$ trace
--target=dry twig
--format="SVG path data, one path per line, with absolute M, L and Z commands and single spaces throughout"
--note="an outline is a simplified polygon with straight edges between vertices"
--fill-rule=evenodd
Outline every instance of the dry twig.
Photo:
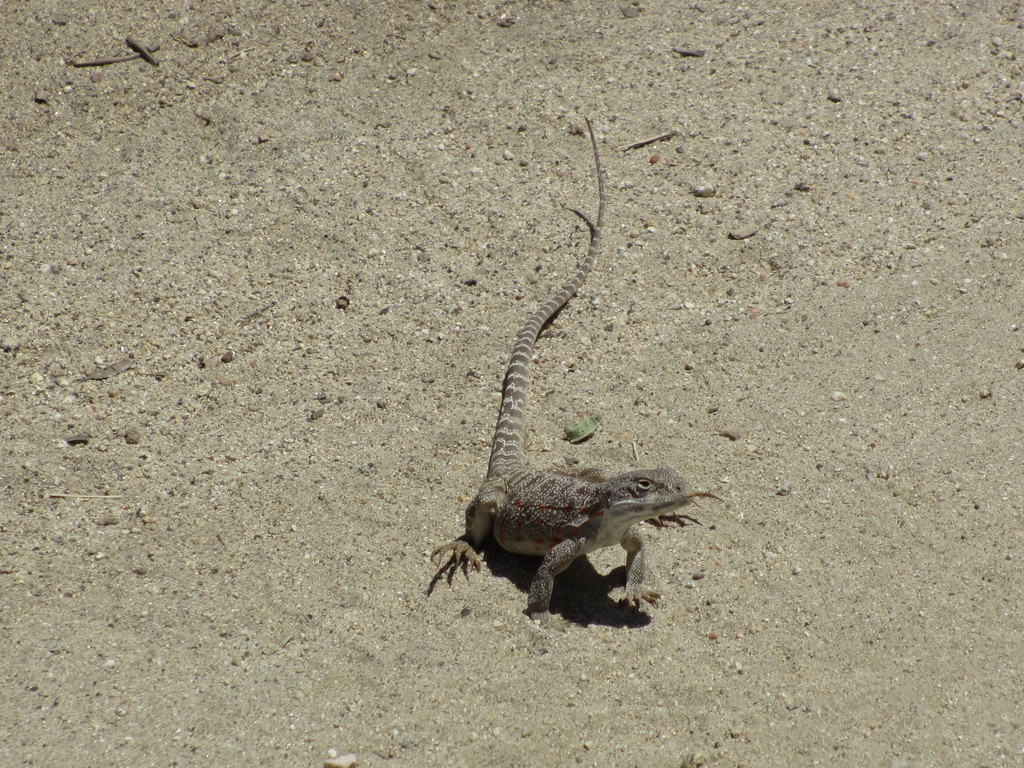
M 73 61 L 69 62 L 73 67 L 79 68 L 86 67 L 101 66 L 134 60 L 139 58 L 143 58 L 139 52 L 127 56 L 81 62 L 77 62 Z M 150 53 L 160 50 L 160 46 L 158 45 L 146 50 Z
M 636 149 L 661 141 L 670 139 L 678 135 L 680 131 L 673 130 L 664 134 L 651 138 L 637 142 L 622 148 L 624 152 Z

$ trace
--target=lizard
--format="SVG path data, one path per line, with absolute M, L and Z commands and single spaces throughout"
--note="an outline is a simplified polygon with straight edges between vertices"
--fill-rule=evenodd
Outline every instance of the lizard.
M 480 547 L 489 534 L 507 551 L 518 554 L 539 555 L 543 558 L 529 588 L 526 614 L 544 625 L 551 621 L 550 604 L 555 578 L 577 558 L 593 550 L 618 544 L 626 551 L 626 600 L 637 608 L 646 603 L 656 606 L 661 595 L 649 585 L 650 572 L 644 537 L 638 525 L 645 520 L 661 527 L 672 523 L 680 526 L 700 522 L 677 511 L 697 497 L 716 497 L 712 494 L 692 492 L 677 471 L 665 468 L 633 470 L 613 476 L 601 470 L 587 470 L 574 474 L 537 470 L 527 463 L 524 444 L 524 418 L 529 378 L 529 365 L 540 333 L 578 291 L 595 264 L 600 248 L 607 200 L 604 175 L 592 122 L 586 119 L 596 170 L 599 204 L 595 224 L 577 211 L 590 230 L 589 249 L 567 282 L 531 314 L 517 336 L 504 378 L 500 411 L 493 437 L 487 475 L 466 511 L 464 535 L 433 550 L 431 560 L 439 567 L 434 583 L 446 573 L 450 579 L 460 567 L 468 579 L 470 568 L 481 571 Z

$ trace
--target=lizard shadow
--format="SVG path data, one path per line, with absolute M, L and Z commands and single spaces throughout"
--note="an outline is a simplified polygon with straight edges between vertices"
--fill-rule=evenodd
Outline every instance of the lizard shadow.
M 578 558 L 563 572 L 556 577 L 550 611 L 566 621 L 583 626 L 596 625 L 637 628 L 649 625 L 653 621 L 647 613 L 623 601 L 614 599 L 612 593 L 623 588 L 626 582 L 625 565 L 616 567 L 606 574 L 599 573 L 585 555 Z M 508 553 L 491 539 L 484 544 L 481 554 L 488 571 L 495 576 L 506 578 L 526 595 L 528 591 L 540 562 L 539 558 Z

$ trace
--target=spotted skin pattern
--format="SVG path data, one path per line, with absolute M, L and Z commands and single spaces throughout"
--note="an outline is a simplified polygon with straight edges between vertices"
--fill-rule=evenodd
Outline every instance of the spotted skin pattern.
M 434 582 L 443 575 L 482 569 L 478 551 L 489 534 L 510 552 L 544 557 L 529 589 L 527 614 L 543 623 L 550 621 L 549 605 L 555 577 L 580 556 L 599 548 L 619 544 L 627 553 L 626 599 L 634 605 L 656 604 L 661 595 L 649 586 L 649 572 L 640 522 L 683 525 L 698 522 L 677 511 L 697 497 L 711 494 L 691 493 L 680 476 L 671 469 L 636 470 L 611 477 L 590 469 L 576 476 L 534 469 L 526 461 L 524 442 L 524 417 L 529 379 L 529 362 L 542 329 L 577 292 L 594 265 L 600 244 L 606 204 L 604 177 L 592 124 L 586 120 L 595 160 L 599 197 L 597 223 L 592 225 L 589 250 L 568 282 L 533 312 L 518 334 L 503 385 L 502 402 L 494 436 L 487 476 L 466 512 L 466 532 L 457 539 L 434 550 L 431 557 L 440 567 Z

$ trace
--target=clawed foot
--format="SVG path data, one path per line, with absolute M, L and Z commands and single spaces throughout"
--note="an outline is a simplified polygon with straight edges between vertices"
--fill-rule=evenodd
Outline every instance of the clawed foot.
M 431 561 L 438 565 L 439 569 L 432 580 L 426 594 L 431 593 L 438 582 L 444 577 L 451 586 L 455 573 L 461 569 L 468 580 L 470 567 L 479 572 L 482 567 L 482 560 L 469 543 L 461 539 L 457 539 L 449 543 L 438 547 L 431 553 Z
M 564 618 L 552 615 L 548 610 L 531 612 L 527 610 L 527 615 L 543 629 L 552 630 L 563 632 L 567 631 L 569 624 Z
M 636 608 L 640 608 L 646 603 L 651 605 L 657 607 L 659 599 L 662 597 L 660 593 L 648 587 L 639 585 L 626 588 L 625 601 Z

